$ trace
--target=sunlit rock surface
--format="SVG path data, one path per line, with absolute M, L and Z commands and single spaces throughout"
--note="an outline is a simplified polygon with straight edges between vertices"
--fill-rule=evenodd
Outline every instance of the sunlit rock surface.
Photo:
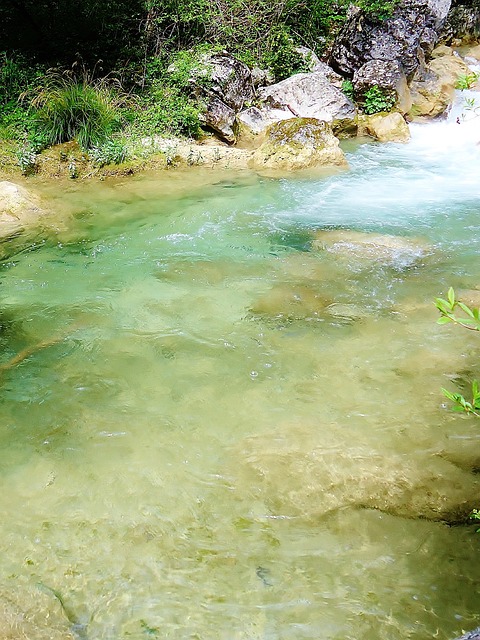
M 44 213 L 41 207 L 40 199 L 23 187 L 8 181 L 2 181 L 0 184 L 0 239 L 4 238 L 21 231 L 24 225 L 33 222 Z
M 251 168 L 258 169 L 296 170 L 328 165 L 346 166 L 347 162 L 337 140 L 333 134 L 329 124 L 312 118 L 298 118 L 298 119 L 282 121 L 271 125 L 267 131 L 265 141 L 255 152 L 251 161 Z
M 359 135 L 368 135 L 381 142 L 408 142 L 411 138 L 409 127 L 400 113 L 396 112 L 395 113 L 383 114 L 379 113 L 371 115 L 364 115 L 358 118 L 358 125 Z
M 420 117 L 424 116 L 435 117 L 442 114 L 454 101 L 456 84 L 459 76 L 463 74 L 467 76 L 470 72 L 469 66 L 459 57 L 457 56 L 453 55 L 442 55 L 431 60 L 427 67 L 421 70 L 414 79 L 410 86 L 412 98 L 412 107 L 410 111 L 410 117 Z

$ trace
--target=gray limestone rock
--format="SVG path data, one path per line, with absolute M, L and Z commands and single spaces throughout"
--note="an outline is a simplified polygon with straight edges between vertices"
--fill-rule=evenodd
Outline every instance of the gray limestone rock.
M 470 632 L 465 633 L 465 634 L 460 637 L 459 637 L 455 640 L 480 640 L 480 627 L 478 627 L 478 628 Z
M 456 39 L 472 41 L 480 39 L 480 6 L 475 6 L 474 2 L 469 3 L 466 2 L 462 3 L 455 3 L 448 15 L 441 36 L 441 40 L 445 42 L 451 42 Z
M 297 74 L 278 83 L 260 91 L 260 99 L 271 108 L 291 111 L 293 116 L 305 118 L 315 118 L 322 121 L 331 122 L 338 120 L 354 120 L 356 113 L 355 106 L 342 91 L 331 83 L 322 71 L 318 72 Z
M 367 62 L 371 60 L 396 61 L 401 64 L 407 77 L 410 78 L 432 50 L 437 41 L 450 7 L 451 0 L 402 0 L 390 18 L 382 20 L 367 15 L 358 8 L 352 10 L 346 24 L 339 34 L 333 46 L 330 63 L 333 68 L 344 76 L 350 77 Z
M 412 104 L 406 77 L 401 64 L 395 60 L 370 60 L 354 73 L 353 80 L 354 89 L 357 97 L 362 96 L 372 87 L 377 86 L 384 91 L 389 92 L 394 92 L 397 109 L 403 113 L 407 113 L 410 109 Z
M 201 122 L 212 129 L 228 142 L 235 142 L 233 127 L 236 113 L 242 109 L 245 103 L 251 101 L 254 96 L 254 89 L 251 72 L 245 64 L 226 52 L 215 53 L 203 55 L 191 72 L 190 79 L 193 94 L 198 100 L 201 110 Z

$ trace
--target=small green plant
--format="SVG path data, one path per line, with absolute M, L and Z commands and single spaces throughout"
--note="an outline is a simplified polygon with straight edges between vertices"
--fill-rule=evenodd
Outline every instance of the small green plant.
M 457 300 L 454 289 L 450 287 L 447 295 L 447 299 L 436 298 L 435 304 L 441 315 L 437 322 L 439 324 L 453 323 L 473 331 L 480 331 L 480 308 L 472 308 L 458 300 Z M 445 397 L 454 403 L 454 410 L 480 417 L 480 394 L 478 380 L 473 380 L 471 387 L 471 400 L 467 400 L 461 393 L 452 393 L 442 387 L 442 391 Z
M 471 401 L 466 400 L 462 394 L 450 392 L 442 387 L 442 391 L 445 397 L 454 403 L 453 410 L 473 415 L 480 418 L 480 394 L 477 380 L 472 381 L 471 393 L 472 397 Z
M 464 98 L 463 106 L 463 110 L 460 117 L 461 117 L 463 121 L 466 121 L 480 116 L 480 105 L 478 105 L 475 98 Z
M 470 519 L 476 521 L 480 521 L 480 510 L 477 509 L 473 509 L 469 516 Z M 476 528 L 476 533 L 480 533 L 480 528 Z
M 456 89 L 462 90 L 466 90 L 471 89 L 474 84 L 478 81 L 480 77 L 480 73 L 474 72 L 467 74 L 460 74 L 457 79 L 456 85 Z
M 395 8 L 398 4 L 399 0 L 359 0 L 358 4 L 363 11 L 371 18 L 377 19 L 378 21 L 382 21 L 392 16 Z
M 381 112 L 389 112 L 395 104 L 396 98 L 395 90 L 385 90 L 375 85 L 366 91 L 364 95 L 363 108 L 364 112 L 369 115 Z
M 354 87 L 352 81 L 347 79 L 342 82 L 342 90 L 345 95 L 351 100 L 353 101 L 355 96 L 354 95 Z
M 89 155 L 95 166 L 102 167 L 111 164 L 120 164 L 126 160 L 128 156 L 128 150 L 126 145 L 123 141 L 116 139 L 109 139 L 97 146 L 92 147 L 89 152 Z
M 17 153 L 17 160 L 21 170 L 24 175 L 29 175 L 35 172 L 37 168 L 37 156 L 35 150 L 30 147 L 21 149 Z

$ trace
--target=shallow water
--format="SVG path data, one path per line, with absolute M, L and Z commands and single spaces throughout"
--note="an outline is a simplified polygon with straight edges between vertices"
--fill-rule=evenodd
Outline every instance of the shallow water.
M 71 216 L 65 228 L 9 258 L 0 272 L 2 362 L 8 364 L 23 349 L 24 359 L 2 371 L 0 545 L 3 562 L 0 592 L 5 637 L 173 638 L 228 639 L 447 639 L 478 624 L 478 538 L 471 527 L 448 526 L 441 520 L 477 504 L 480 433 L 476 421 L 447 411 L 439 387 L 463 390 L 478 371 L 479 337 L 452 327 L 439 327 L 432 300 L 453 285 L 458 291 L 480 288 L 479 128 L 477 120 L 456 125 L 453 113 L 449 122 L 413 126 L 410 145 L 364 145 L 349 153 L 350 171 L 318 179 L 274 179 L 245 174 L 173 173 L 159 176 L 44 190 Z M 313 236 L 318 230 L 339 228 L 421 239 L 422 253 L 396 252 L 380 258 L 318 249 Z M 49 588 L 60 592 L 67 613 Z

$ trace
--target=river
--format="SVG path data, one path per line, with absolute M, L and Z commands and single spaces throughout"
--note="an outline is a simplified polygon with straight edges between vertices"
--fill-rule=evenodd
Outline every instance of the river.
M 412 141 L 406 145 L 373 143 L 347 146 L 350 170 L 319 177 L 274 178 L 243 173 L 190 170 L 97 183 L 44 186 L 43 193 L 69 214 L 60 230 L 34 239 L 3 263 L 0 274 L 2 363 L 23 352 L 25 357 L 3 371 L 0 411 L 0 525 L 2 637 L 120 639 L 160 638 L 214 640 L 361 640 L 449 638 L 478 625 L 478 556 L 480 541 L 474 527 L 446 525 L 479 494 L 480 423 L 450 410 L 439 389 L 465 392 L 478 371 L 479 337 L 458 327 L 437 325 L 433 300 L 452 286 L 459 291 L 480 290 L 480 118 L 463 101 L 479 95 L 465 92 L 447 121 L 411 125 Z M 404 244 L 374 254 L 353 248 L 351 231 L 400 238 Z M 341 234 L 333 247 L 318 241 L 333 232 Z

